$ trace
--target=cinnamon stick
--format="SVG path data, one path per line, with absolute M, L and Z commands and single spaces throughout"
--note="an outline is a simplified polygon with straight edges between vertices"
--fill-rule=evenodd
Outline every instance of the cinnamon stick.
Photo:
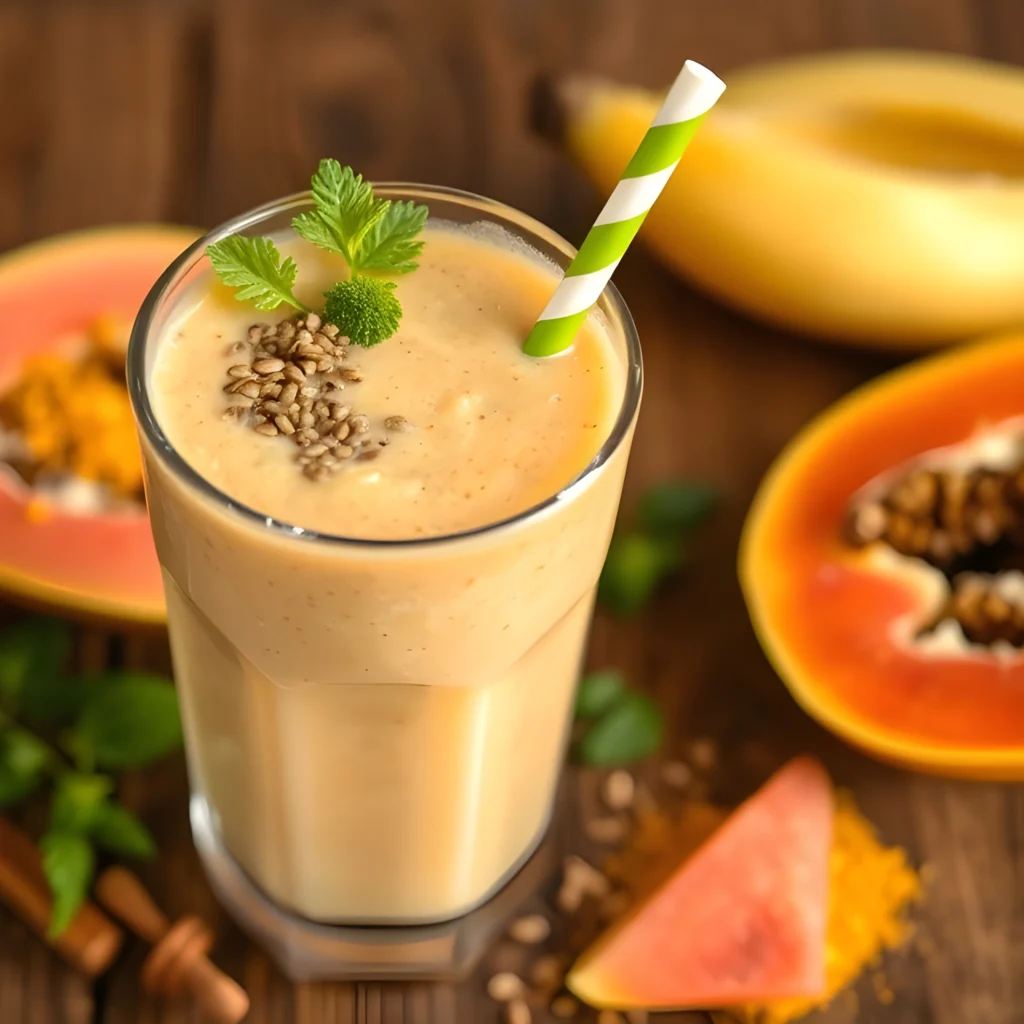
M 40 853 L 30 838 L 6 819 L 0 818 L 0 899 L 23 919 L 31 929 L 75 966 L 88 975 L 95 976 L 107 969 L 119 951 L 124 938 L 122 930 L 91 902 L 84 903 L 66 930 L 55 938 L 48 937 L 47 931 L 52 909 L 52 900 L 43 870 Z

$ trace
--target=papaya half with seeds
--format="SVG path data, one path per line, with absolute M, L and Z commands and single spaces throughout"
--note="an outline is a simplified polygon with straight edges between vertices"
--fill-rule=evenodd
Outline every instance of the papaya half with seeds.
M 852 744 L 885 760 L 940 774 L 1010 780 L 1024 776 L 1024 332 L 987 341 L 912 364 L 864 386 L 826 412 L 791 443 L 766 476 L 747 519 L 740 550 L 740 578 L 751 617 L 765 651 L 799 704 L 821 723 Z

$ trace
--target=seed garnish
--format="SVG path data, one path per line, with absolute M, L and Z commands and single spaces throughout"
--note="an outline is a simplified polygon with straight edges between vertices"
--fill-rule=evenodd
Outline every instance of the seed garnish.
M 248 344 L 238 341 L 228 349 L 234 359 L 250 351 L 250 361 L 233 363 L 227 370 L 227 382 L 222 390 L 240 401 L 225 409 L 224 419 L 235 419 L 266 437 L 286 437 L 300 448 L 295 461 L 309 480 L 320 480 L 354 457 L 359 447 L 371 441 L 369 417 L 352 413 L 352 406 L 335 401 L 336 393 L 348 383 L 358 383 L 364 378 L 358 369 L 341 365 L 348 352 L 348 341 L 334 324 L 324 323 L 317 313 L 309 313 L 288 318 L 277 324 L 254 324 L 247 331 Z M 383 424 L 388 431 L 402 432 L 413 428 L 403 416 L 389 416 Z M 377 458 L 381 449 L 375 448 L 359 453 L 358 460 Z

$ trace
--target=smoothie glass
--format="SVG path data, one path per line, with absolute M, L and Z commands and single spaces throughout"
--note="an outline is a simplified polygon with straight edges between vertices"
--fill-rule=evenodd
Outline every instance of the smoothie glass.
M 458 534 L 403 541 L 354 540 L 306 531 L 242 505 L 197 474 L 167 440 L 150 404 L 153 361 L 190 283 L 209 269 L 204 246 L 231 234 L 272 234 L 311 203 L 304 193 L 261 207 L 219 227 L 182 254 L 154 286 L 136 321 L 128 357 L 129 389 L 141 433 L 151 522 L 165 583 L 171 646 L 184 719 L 194 832 L 209 875 L 233 914 L 274 946 L 275 933 L 287 928 L 290 947 L 324 939 L 338 926 L 379 936 L 394 926 L 422 926 L 458 918 L 488 900 L 518 872 L 545 834 L 551 815 L 598 578 L 612 532 L 641 394 L 641 353 L 631 318 L 614 286 L 607 288 L 596 307 L 623 368 L 624 389 L 610 435 L 587 469 L 560 492 L 512 518 Z M 504 205 L 456 190 L 414 185 L 383 185 L 378 195 L 428 204 L 432 218 L 498 230 L 563 268 L 574 255 L 568 243 L 536 221 Z M 300 951 L 288 961 L 294 975 L 316 974 Z

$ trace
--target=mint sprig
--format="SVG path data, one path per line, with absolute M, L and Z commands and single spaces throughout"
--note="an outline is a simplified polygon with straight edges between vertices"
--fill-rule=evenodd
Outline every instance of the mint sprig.
M 429 215 L 428 207 L 409 202 L 398 202 L 376 197 L 371 183 L 334 159 L 323 159 L 311 180 L 314 208 L 292 218 L 294 232 L 316 246 L 341 257 L 348 266 L 348 277 L 327 290 L 326 319 L 357 345 L 371 347 L 393 336 L 403 313 L 392 282 L 377 281 L 375 275 L 396 276 L 414 271 L 424 243 L 420 236 Z M 283 260 L 271 239 L 233 236 L 206 247 L 214 270 L 224 283 L 236 289 L 236 299 L 252 302 L 260 310 L 272 310 L 285 302 L 304 312 L 309 311 L 293 294 L 298 269 L 291 257 Z
M 58 935 L 72 922 L 88 891 L 95 870 L 96 846 L 124 855 L 147 858 L 156 854 L 155 841 L 141 821 L 114 798 L 115 780 L 108 774 L 95 770 L 140 767 L 174 750 L 181 744 L 181 726 L 173 683 L 160 677 L 141 673 L 114 673 L 79 677 L 64 674 L 72 642 L 69 626 L 52 619 L 29 619 L 0 633 L 0 807 L 18 804 L 51 782 L 49 822 L 39 843 L 44 869 L 54 900 L 49 934 Z

